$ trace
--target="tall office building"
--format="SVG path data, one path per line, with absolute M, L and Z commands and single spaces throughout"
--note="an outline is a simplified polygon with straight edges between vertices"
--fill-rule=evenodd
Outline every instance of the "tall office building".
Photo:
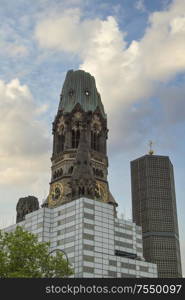
M 146 260 L 157 264 L 158 270 L 158 276 L 164 278 L 182 277 L 180 251 L 176 203 L 174 177 L 172 164 L 167 156 L 152 155 L 154 154 L 151 150 L 149 154 L 132 161 L 131 164 L 131 176 L 132 198 L 133 220 L 137 225 L 142 226 L 143 240 L 143 246 L 144 256 Z
M 146 262 L 143 255 L 141 228 L 132 222 L 117 218 L 116 208 L 117 204 L 110 191 L 107 179 L 108 168 L 107 147 L 107 119 L 100 96 L 96 88 L 95 79 L 89 73 L 80 70 L 68 72 L 62 90 L 58 111 L 53 124 L 53 147 L 51 175 L 49 194 L 41 208 L 38 207 L 38 200 L 34 197 L 20 198 L 17 207 L 17 225 L 23 226 L 27 230 L 37 234 L 40 241 L 51 241 L 51 250 L 58 249 L 65 251 L 74 268 L 74 277 L 157 277 L 157 268 L 155 264 Z M 9 231 L 15 230 L 16 224 L 4 230 Z

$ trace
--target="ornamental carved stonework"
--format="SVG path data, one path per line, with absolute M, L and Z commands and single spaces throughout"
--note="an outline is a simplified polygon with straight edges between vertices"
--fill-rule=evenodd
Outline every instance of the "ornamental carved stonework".
M 98 134 L 100 133 L 102 129 L 102 125 L 100 119 L 100 117 L 95 114 L 92 120 L 91 125 L 91 130 L 97 132 Z
M 57 127 L 57 132 L 59 135 L 63 135 L 65 130 L 65 123 L 64 118 L 62 115 L 59 119 Z
M 72 130 L 82 130 L 83 126 L 83 116 L 81 112 L 77 111 L 77 112 L 73 114 L 75 115 L 73 115 L 71 124 Z

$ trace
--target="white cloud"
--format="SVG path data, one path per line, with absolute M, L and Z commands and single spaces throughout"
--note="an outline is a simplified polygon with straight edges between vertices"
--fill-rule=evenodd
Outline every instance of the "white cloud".
M 35 102 L 27 86 L 25 85 L 21 85 L 18 79 L 15 79 L 8 83 L 6 83 L 0 79 L 0 117 L 1 121 L 0 128 L 0 184 L 27 184 L 27 185 L 36 183 L 43 174 L 44 173 L 49 172 L 49 153 L 50 143 L 49 130 L 44 122 L 38 119 L 41 113 L 46 110 L 46 104 L 40 107 Z
M 48 111 L 49 105 L 46 103 L 42 105 L 37 108 L 36 108 L 35 112 L 39 115 L 44 113 Z
M 147 87 L 151 80 L 167 80 L 178 72 L 185 70 L 185 58 L 183 54 L 185 47 L 184 33 L 185 27 L 185 14 L 183 12 L 185 8 L 185 2 L 177 0 L 165 11 L 155 12 L 149 16 L 149 25 L 143 37 L 140 41 L 133 41 L 128 48 L 124 40 L 125 34 L 121 32 L 115 19 L 110 16 L 106 20 L 94 19 L 82 19 L 82 12 L 78 9 L 65 10 L 62 15 L 53 15 L 40 21 L 37 25 L 35 35 L 40 45 L 48 48 L 78 53 L 84 62 L 80 66 L 91 71 L 96 77 L 101 87 L 100 77 L 105 73 L 105 81 L 111 77 L 112 82 L 117 82 L 116 86 L 120 89 L 120 80 L 122 83 L 123 89 L 127 91 L 130 87 L 130 83 L 136 87 L 134 95 L 130 96 L 126 93 L 129 99 L 140 97 L 140 87 L 144 88 L 144 92 L 148 90 Z
M 20 57 L 25 56 L 28 54 L 28 50 L 25 46 L 21 45 L 11 44 L 10 43 L 6 45 L 6 53 L 12 56 L 16 56 Z
M 141 51 L 141 55 L 140 59 L 142 60 L 143 68 L 146 77 L 152 80 L 159 80 L 166 81 L 171 78 L 175 76 L 176 74 L 185 70 L 185 59 L 184 55 L 185 47 L 184 31 L 185 29 L 185 12 L 184 14 L 185 6 L 185 2 L 177 0 L 172 3 L 172 5 L 166 11 L 156 12 L 151 15 L 149 19 L 149 26 L 144 36 L 140 42 L 139 41 L 139 46 Z
M 73 52 L 79 55 L 82 61 L 80 68 L 86 70 L 95 76 L 98 88 L 101 94 L 104 105 L 109 116 L 109 122 L 112 134 L 111 135 L 115 145 L 124 146 L 130 138 L 130 130 L 135 130 L 135 135 L 133 139 L 138 140 L 143 133 L 147 134 L 149 125 L 148 122 L 148 109 L 153 113 L 149 103 L 146 102 L 146 110 L 141 111 L 142 104 L 151 96 L 155 97 L 159 97 L 159 86 L 161 90 L 161 83 L 167 82 L 172 79 L 178 74 L 185 71 L 185 41 L 184 37 L 185 23 L 185 2 L 180 0 L 176 0 L 164 10 L 152 13 L 149 17 L 149 22 L 143 37 L 138 41 L 132 41 L 129 46 L 125 41 L 125 33 L 120 30 L 116 19 L 111 15 L 104 20 L 98 19 L 84 19 L 82 13 L 78 10 L 64 11 L 61 15 L 57 14 L 44 19 L 37 24 L 35 35 L 40 45 L 49 48 L 56 50 Z M 139 107 L 134 107 L 135 111 L 132 111 L 132 106 L 139 103 Z M 141 123 L 138 116 L 143 115 L 143 119 Z M 128 138 L 119 139 L 123 135 Z M 175 100 L 171 105 L 175 105 Z M 163 118 L 159 121 L 163 122 Z
M 19 58 L 21 58 L 28 55 L 28 51 L 27 47 L 26 47 L 23 45 L 18 44 L 14 43 L 6 42 L 1 42 L 0 49 L 0 54 L 14 57 Z
M 135 8 L 142 12 L 145 12 L 146 10 L 145 3 L 144 5 L 144 0 L 138 0 L 135 4 Z
M 81 17 L 81 13 L 79 9 L 68 9 L 63 14 L 59 15 L 55 15 L 48 18 L 44 19 L 39 23 L 37 25 L 35 33 L 35 36 L 39 43 L 41 47 L 45 47 L 53 49 L 67 51 L 75 53 L 81 53 L 88 45 L 89 40 L 91 39 L 94 31 L 99 26 L 100 20 L 85 20 L 81 22 L 80 17 Z
M 171 85 L 173 86 L 166 86 L 168 87 L 164 88 L 159 89 L 158 94 L 161 101 L 162 110 L 164 111 L 163 116 L 167 125 L 168 126 L 173 123 L 173 124 L 177 124 L 180 122 L 185 122 L 185 100 L 184 102 L 185 94 L 185 89 L 184 85 L 175 86 Z
M 171 30 L 172 34 L 182 33 L 185 32 L 185 14 L 182 18 L 182 16 L 180 17 L 174 18 L 171 23 Z
M 27 56 L 29 52 L 29 50 L 27 46 L 27 41 L 20 35 L 18 30 L 16 30 L 14 21 L 12 20 L 7 20 L 3 22 L 3 19 L 2 19 L 0 31 L 0 54 L 3 56 L 8 56 L 12 57 L 21 58 Z

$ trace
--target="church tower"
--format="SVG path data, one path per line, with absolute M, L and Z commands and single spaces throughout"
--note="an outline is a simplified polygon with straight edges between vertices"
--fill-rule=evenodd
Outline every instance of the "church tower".
M 116 207 L 117 204 L 110 192 L 107 177 L 108 172 L 107 143 L 107 119 L 101 99 L 100 95 L 97 90 L 94 77 L 87 73 L 81 70 L 76 71 L 70 70 L 66 76 L 62 90 L 57 114 L 53 123 L 53 151 L 51 159 L 52 164 L 51 171 L 51 178 L 49 195 L 43 206 L 52 207 L 56 207 L 79 198 L 84 197 L 108 203 Z

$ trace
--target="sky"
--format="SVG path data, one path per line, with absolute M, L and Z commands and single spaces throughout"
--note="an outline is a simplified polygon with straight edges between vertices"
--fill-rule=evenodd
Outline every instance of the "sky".
M 131 200 L 130 161 L 149 153 L 149 140 L 152 140 L 155 154 L 169 156 L 174 166 L 177 206 L 183 271 L 185 275 L 185 204 L 184 197 L 185 175 L 185 54 L 185 0 L 59 0 L 0 0 L 0 164 L 0 226 L 5 227 L 15 222 L 16 204 L 19 198 L 31 195 L 38 197 L 40 203 L 47 197 L 49 190 L 52 144 L 52 124 L 58 108 L 59 98 L 66 72 L 70 69 L 81 69 L 91 73 L 95 78 L 108 118 L 109 135 L 108 142 L 109 170 L 109 183 L 110 189 L 119 205 L 118 215 L 131 220 Z

